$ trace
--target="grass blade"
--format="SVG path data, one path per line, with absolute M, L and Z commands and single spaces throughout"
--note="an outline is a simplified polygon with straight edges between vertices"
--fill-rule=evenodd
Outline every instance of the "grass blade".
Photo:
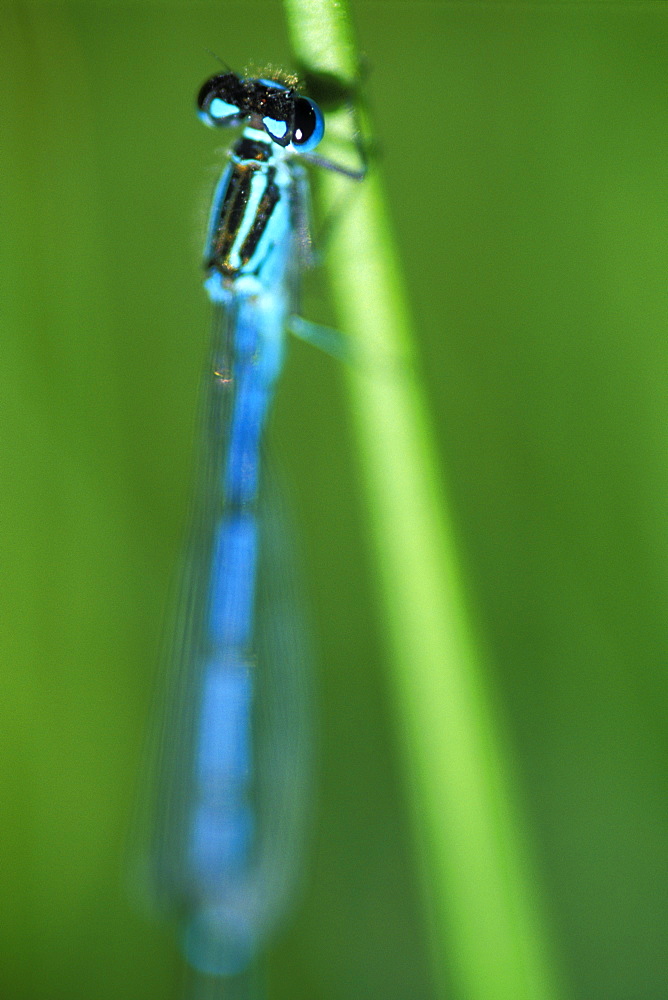
M 551 1000 L 559 995 L 519 809 L 515 800 L 512 763 L 486 677 L 455 542 L 455 533 L 439 466 L 428 412 L 414 360 L 413 337 L 380 179 L 375 169 L 346 207 L 333 236 L 329 274 L 340 326 L 354 341 L 362 358 L 401 358 L 401 378 L 392 371 L 371 377 L 362 367 L 349 366 L 347 385 L 365 487 L 388 645 L 395 710 L 402 737 L 407 780 L 441 994 L 453 983 L 456 996 L 473 1000 Z M 295 52 L 301 64 L 354 81 L 358 66 L 345 4 L 323 0 L 286 0 L 285 6 Z M 326 211 L 341 200 L 342 178 L 326 175 L 319 178 L 321 198 Z M 336 135 L 346 131 L 345 116 L 339 112 L 332 125 Z

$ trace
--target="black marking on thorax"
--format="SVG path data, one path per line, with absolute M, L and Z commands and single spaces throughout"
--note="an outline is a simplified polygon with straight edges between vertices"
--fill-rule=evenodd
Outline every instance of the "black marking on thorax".
M 280 198 L 280 190 L 275 181 L 276 167 L 263 164 L 271 155 L 271 148 L 268 144 L 242 138 L 236 145 L 233 152 L 230 178 L 220 207 L 218 219 L 213 233 L 211 258 L 206 262 L 206 268 L 217 270 L 225 276 L 232 278 L 245 271 L 255 252 L 273 211 Z M 253 221 L 240 247 L 236 244 L 253 186 L 263 182 L 264 186 L 258 202 Z M 237 254 L 233 263 L 232 254 L 236 248 Z
M 272 151 L 271 144 L 263 141 L 251 139 L 247 137 L 243 137 L 238 140 L 233 149 L 232 156 L 236 162 L 251 161 L 262 162 L 266 162 L 270 160 L 272 156 Z

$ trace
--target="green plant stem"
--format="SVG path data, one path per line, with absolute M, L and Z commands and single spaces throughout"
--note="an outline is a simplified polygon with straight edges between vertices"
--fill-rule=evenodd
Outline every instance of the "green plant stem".
M 391 664 L 394 701 L 401 734 L 413 820 L 420 849 L 423 885 L 441 993 L 469 1000 L 552 1000 L 559 995 L 518 808 L 514 801 L 513 769 L 483 668 L 455 544 L 453 526 L 426 404 L 416 372 L 407 306 L 378 174 L 374 169 L 347 204 L 333 236 L 330 275 L 340 326 L 353 340 L 360 358 L 401 359 L 401 368 L 391 360 L 384 374 L 371 375 L 366 364 L 348 366 L 347 385 L 364 481 Z M 324 0 L 284 0 L 295 53 L 302 64 L 355 81 L 358 67 L 345 5 Z M 341 178 L 323 172 L 319 180 L 321 199 L 328 209 L 340 198 Z M 343 119 L 334 119 L 334 131 L 343 130 Z

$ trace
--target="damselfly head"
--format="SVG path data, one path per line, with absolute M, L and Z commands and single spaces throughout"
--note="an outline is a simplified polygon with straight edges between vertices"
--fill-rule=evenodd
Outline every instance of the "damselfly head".
M 200 118 L 208 125 L 214 127 L 229 127 L 249 121 L 257 128 L 264 130 L 272 141 L 285 148 L 290 147 L 299 152 L 306 152 L 315 148 L 324 135 L 324 118 L 317 104 L 306 97 L 299 95 L 294 88 L 272 80 L 251 78 L 244 79 L 232 73 L 214 75 L 202 85 L 197 98 L 197 107 Z

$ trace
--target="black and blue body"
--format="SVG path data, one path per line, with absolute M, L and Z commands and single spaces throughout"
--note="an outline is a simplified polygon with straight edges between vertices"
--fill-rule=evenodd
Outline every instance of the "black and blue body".
M 205 285 L 216 312 L 211 360 L 205 388 L 204 449 L 179 604 L 180 626 L 172 657 L 175 669 L 161 736 L 152 868 L 155 890 L 164 908 L 177 915 L 184 954 L 197 973 L 223 977 L 240 977 L 259 955 L 291 901 L 301 861 L 310 761 L 301 633 L 293 615 L 291 575 L 284 560 L 290 545 L 275 508 L 268 504 L 262 457 L 265 426 L 283 363 L 287 322 L 295 309 L 300 264 L 304 251 L 304 174 L 297 157 L 315 146 L 324 132 L 319 108 L 287 83 L 241 78 L 226 72 L 207 81 L 198 98 L 199 115 L 211 126 L 245 125 L 215 192 L 205 251 Z

